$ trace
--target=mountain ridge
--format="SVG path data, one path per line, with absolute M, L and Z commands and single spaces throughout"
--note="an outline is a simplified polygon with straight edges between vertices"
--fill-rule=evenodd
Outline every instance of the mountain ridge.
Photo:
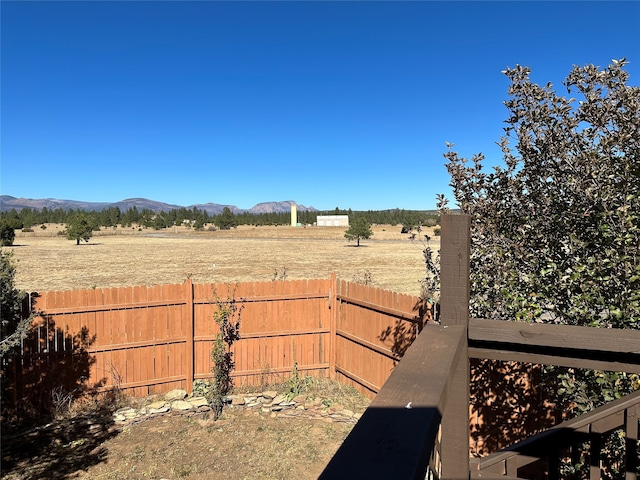
M 183 208 L 190 209 L 195 208 L 206 211 L 210 215 L 220 214 L 226 206 L 234 213 L 250 213 L 254 214 L 265 213 L 289 213 L 292 204 L 297 204 L 297 211 L 319 211 L 315 208 L 298 204 L 292 200 L 265 202 L 258 203 L 250 209 L 241 209 L 233 205 L 213 203 L 196 204 L 187 206 L 166 203 L 139 197 L 129 198 L 116 202 L 93 202 L 52 198 L 34 199 L 4 195 L 0 195 L 0 211 L 20 210 L 24 208 L 30 208 L 39 210 L 43 208 L 52 209 L 62 208 L 63 210 L 76 209 L 91 211 L 98 211 L 117 207 L 124 211 L 130 208 L 147 209 L 157 212 Z

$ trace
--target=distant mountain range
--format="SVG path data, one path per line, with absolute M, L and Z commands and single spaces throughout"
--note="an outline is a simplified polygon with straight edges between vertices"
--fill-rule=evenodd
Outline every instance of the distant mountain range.
M 191 209 L 195 208 L 205 211 L 211 215 L 216 215 L 221 213 L 225 206 L 235 213 L 249 213 L 253 214 L 268 213 L 285 213 L 290 212 L 292 204 L 297 203 L 293 201 L 264 202 L 257 204 L 250 209 L 241 209 L 236 206 L 212 203 L 200 204 L 185 206 L 170 204 L 142 198 L 132 198 L 113 203 L 103 202 L 91 202 L 71 200 L 49 199 L 38 199 L 18 198 L 7 195 L 0 195 L 0 211 L 9 211 L 14 208 L 18 211 L 24 208 L 28 208 L 40 210 L 45 207 L 52 210 L 60 208 L 64 210 L 75 209 L 73 210 L 98 211 L 117 206 L 123 212 L 135 206 L 138 210 L 147 209 L 157 212 L 183 208 Z M 297 204 L 297 211 L 319 211 L 315 208 Z

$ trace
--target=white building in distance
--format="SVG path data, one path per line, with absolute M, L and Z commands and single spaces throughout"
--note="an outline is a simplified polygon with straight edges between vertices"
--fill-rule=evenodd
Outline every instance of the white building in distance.
M 317 226 L 321 227 L 324 226 L 347 227 L 349 226 L 349 219 L 348 215 L 317 215 Z

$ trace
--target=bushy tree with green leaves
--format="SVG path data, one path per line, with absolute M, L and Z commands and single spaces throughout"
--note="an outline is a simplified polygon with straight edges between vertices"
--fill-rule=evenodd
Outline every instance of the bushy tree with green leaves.
M 455 198 L 462 211 L 472 217 L 471 298 L 471 315 L 475 317 L 579 325 L 607 328 L 640 328 L 640 87 L 629 85 L 629 75 L 624 68 L 626 61 L 622 58 L 603 69 L 592 65 L 573 68 L 563 83 L 568 96 L 560 95 L 551 84 L 539 85 L 531 81 L 529 67 L 517 66 L 504 71 L 510 82 L 505 133 L 500 142 L 504 163 L 488 171 L 484 167 L 484 157 L 479 153 L 470 159 L 460 157 L 450 146 L 445 156 Z M 588 410 L 638 387 L 637 376 L 608 372 L 569 371 L 558 368 L 547 373 L 557 381 L 559 400 L 576 407 L 576 413 Z
M 2 221 L 0 224 L 0 246 L 12 246 L 14 242 L 15 238 L 15 230 L 13 226 L 8 222 Z
M 485 173 L 482 154 L 474 156 L 471 163 L 450 150 L 446 155 L 455 197 L 462 210 L 473 217 L 472 310 L 478 313 L 491 312 L 494 317 L 534 321 L 538 320 L 570 324 L 624 328 L 640 328 L 640 223 L 638 217 L 640 210 L 640 88 L 627 85 L 628 75 L 621 60 L 602 70 L 593 66 L 575 67 L 565 81 L 568 93 L 578 95 L 578 99 L 559 96 L 551 85 L 539 86 L 530 81 L 528 68 L 519 66 L 504 73 L 511 79 L 510 100 L 505 102 L 510 114 L 501 144 L 505 165 Z
M 369 239 L 373 234 L 371 229 L 371 225 L 366 218 L 360 217 L 353 220 L 348 230 L 345 231 L 344 237 L 348 239 L 349 241 L 356 240 L 356 246 L 359 247 L 360 245 L 360 239 Z
M 67 225 L 66 232 L 66 238 L 69 240 L 75 240 L 77 245 L 79 245 L 81 240 L 88 242 L 91 237 L 94 226 L 90 218 L 82 212 L 79 212 L 70 219 Z

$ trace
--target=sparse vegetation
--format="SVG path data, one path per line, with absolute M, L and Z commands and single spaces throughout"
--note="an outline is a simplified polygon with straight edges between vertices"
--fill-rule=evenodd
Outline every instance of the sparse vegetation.
M 274 270 L 274 275 L 273 273 L 272 281 L 279 281 L 286 280 L 288 275 L 287 268 L 283 264 L 283 266 Z
M 352 281 L 356 283 L 359 283 L 365 285 L 372 285 L 373 283 L 373 275 L 370 269 L 365 269 L 364 271 L 357 274 L 353 276 Z
M 228 284 L 227 296 L 224 300 L 215 291 L 213 317 L 219 329 L 213 343 L 211 355 L 213 363 L 213 375 L 207 398 L 212 408 L 214 419 L 218 419 L 222 412 L 225 397 L 233 389 L 233 381 L 231 373 L 235 365 L 231 348 L 236 341 L 240 339 L 240 329 L 241 317 L 244 306 L 243 300 L 236 299 L 234 289 Z
M 77 475 L 86 478 L 172 478 L 191 469 L 188 478 L 316 478 L 351 428 L 351 424 L 335 424 L 302 419 L 271 419 L 266 416 L 244 415 L 225 409 L 215 424 L 198 417 L 188 420 L 176 417 L 160 418 L 116 432 L 110 429 L 110 416 L 102 417 L 81 429 L 78 415 L 72 424 L 68 417 L 78 411 L 75 403 L 64 413 L 69 391 L 60 390 L 58 419 L 52 422 L 50 429 L 31 432 L 28 445 L 23 442 L 24 435 L 12 437 L 9 431 L 3 430 L 3 459 L 12 456 L 11 464 L 3 460 L 3 475 L 8 479 L 44 478 L 54 472 L 61 478 Z M 258 231 L 248 226 L 228 231 L 173 236 L 145 237 L 127 228 L 127 234 L 113 235 L 111 230 L 98 234 L 100 239 L 83 253 L 82 266 L 87 288 L 93 285 L 140 283 L 138 275 L 151 275 L 149 283 L 172 283 L 172 274 L 178 283 L 184 279 L 183 272 L 192 270 L 203 279 L 199 266 L 208 274 L 269 280 L 275 268 L 291 263 L 296 265 L 296 278 L 326 276 L 338 267 L 348 279 L 356 268 L 345 250 L 341 229 L 300 229 L 261 227 Z M 69 288 L 69 278 L 81 265 L 76 263 L 75 245 L 61 240 L 55 233 L 61 226 L 49 225 L 47 229 L 24 235 L 29 244 L 17 252 L 24 259 L 31 255 L 40 258 L 39 262 L 20 262 L 26 273 L 33 274 L 33 286 L 53 281 L 60 289 Z M 398 290 L 417 283 L 420 271 L 419 256 L 395 231 L 379 237 L 391 240 L 367 249 L 365 256 L 371 263 L 381 266 L 387 264 L 390 277 L 381 276 L 382 281 Z M 273 374 L 265 364 L 265 380 L 271 388 L 285 394 L 293 390 L 360 412 L 368 402 L 352 388 L 322 379 L 311 379 L 297 371 L 297 381 L 283 381 L 278 387 L 272 381 L 283 374 Z M 237 258 L 238 248 L 252 251 L 252 259 Z M 414 265 L 415 273 L 407 279 L 407 265 Z M 29 269 L 44 268 L 46 275 Z M 214 272 L 210 267 L 213 260 L 218 265 Z M 215 472 L 205 466 L 215 463 Z M 46 255 L 52 249 L 57 255 Z

